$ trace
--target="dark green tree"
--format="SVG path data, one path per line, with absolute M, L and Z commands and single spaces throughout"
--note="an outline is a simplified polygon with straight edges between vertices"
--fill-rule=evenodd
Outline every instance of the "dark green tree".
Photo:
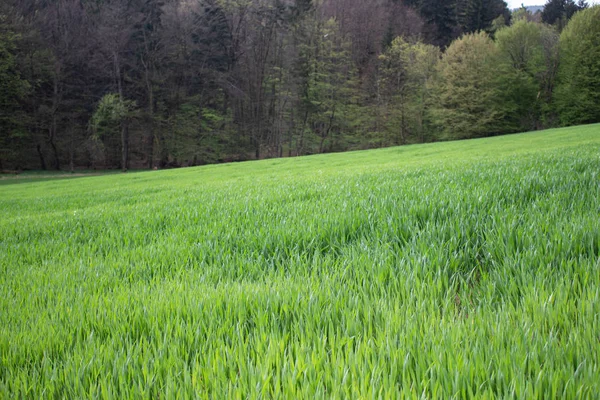
M 565 27 L 567 23 L 575 13 L 588 7 L 586 0 L 578 0 L 576 3 L 575 0 L 548 0 L 542 12 L 542 21 L 548 24 L 557 26 L 560 31 Z
M 510 18 L 510 12 L 505 1 L 501 0 L 457 0 L 456 13 L 457 11 L 457 22 L 460 29 L 461 33 L 471 33 L 479 31 L 484 31 L 491 32 L 495 21 L 499 18 L 503 20 L 504 24 L 508 25 Z
M 418 4 L 419 11 L 426 23 L 425 35 L 428 42 L 445 48 L 458 34 L 456 8 L 456 0 L 420 0 Z
M 23 120 L 23 116 L 20 110 L 20 103 L 28 92 L 30 87 L 29 83 L 21 77 L 16 60 L 16 48 L 18 37 L 8 24 L 6 15 L 0 14 L 0 169 L 3 169 L 3 160 L 10 159 L 12 162 L 17 155 L 16 152 L 22 145 L 26 138 L 27 134 Z

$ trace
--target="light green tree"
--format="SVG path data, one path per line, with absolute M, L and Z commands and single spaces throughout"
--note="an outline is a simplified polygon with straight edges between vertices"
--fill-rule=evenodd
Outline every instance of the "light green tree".
M 575 14 L 561 34 L 560 39 L 561 62 L 559 70 L 559 83 L 557 87 L 555 99 L 562 124 L 576 124 L 600 122 L 600 6 L 595 6 Z
M 411 47 L 411 55 L 408 70 L 408 76 L 413 88 L 410 106 L 411 113 L 414 115 L 414 121 L 415 125 L 413 130 L 415 137 L 419 138 L 421 142 L 425 142 L 429 136 L 433 135 L 433 118 L 430 111 L 435 97 L 434 84 L 437 72 L 437 65 L 440 60 L 441 53 L 439 47 L 418 42 Z
M 128 156 L 129 150 L 128 145 L 129 141 L 127 136 L 130 121 L 134 115 L 136 107 L 135 101 L 124 99 L 118 94 L 111 93 L 104 96 L 100 101 L 91 119 L 91 127 L 94 136 L 101 139 L 115 136 L 120 132 L 121 168 L 126 173 L 128 166 Z
M 432 82 L 436 72 L 436 66 L 439 59 L 439 48 L 419 42 L 415 43 L 408 43 L 402 36 L 393 40 L 386 52 L 379 57 L 380 61 L 379 75 L 377 87 L 383 112 L 384 125 L 389 137 L 389 142 L 393 144 L 404 144 L 412 139 L 424 141 L 428 127 L 429 115 L 428 110 L 431 102 Z
M 409 99 L 412 88 L 412 83 L 409 78 L 409 68 L 411 45 L 400 37 L 393 40 L 390 46 L 385 53 L 380 56 L 380 75 L 378 85 L 379 91 L 379 95 L 382 100 L 384 124 L 385 128 L 389 135 L 390 144 L 405 144 L 410 133 L 410 124 L 409 119 L 411 115 L 408 110 Z
M 504 128 L 504 118 L 507 113 L 498 85 L 497 70 L 499 59 L 498 49 L 486 33 L 479 33 L 466 35 L 455 41 L 448 47 L 439 64 L 437 81 L 438 103 L 435 111 L 437 122 L 443 132 L 442 139 L 457 139 L 486 136 L 501 132 Z

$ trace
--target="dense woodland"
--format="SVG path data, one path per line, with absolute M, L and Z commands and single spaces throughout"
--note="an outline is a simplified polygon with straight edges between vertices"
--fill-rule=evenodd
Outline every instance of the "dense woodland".
M 47 169 L 162 168 L 231 161 L 300 155 L 483 136 L 600 121 L 600 7 L 588 7 L 584 1 L 550 0 L 535 16 L 523 9 L 511 13 L 503 0 L 6 0 L 0 0 L 0 170 Z

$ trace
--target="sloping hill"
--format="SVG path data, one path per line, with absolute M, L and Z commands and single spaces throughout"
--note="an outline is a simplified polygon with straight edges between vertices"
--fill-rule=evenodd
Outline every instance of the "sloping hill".
M 545 6 L 529 6 L 525 8 L 533 14 L 537 13 L 538 12 L 542 12 L 544 7 Z
M 228 398 L 232 397 L 325 398 L 409 397 L 448 398 L 453 396 L 534 398 L 587 397 L 599 392 L 598 333 L 600 270 L 600 124 L 476 140 L 175 170 L 4 185 L 0 189 L 0 397 L 115 397 Z
M 539 6 L 525 6 L 526 10 L 534 14 L 538 12 L 542 12 L 544 8 L 543 4 Z M 518 8 L 513 8 L 511 11 L 513 12 L 518 10 L 522 7 L 516 7 Z

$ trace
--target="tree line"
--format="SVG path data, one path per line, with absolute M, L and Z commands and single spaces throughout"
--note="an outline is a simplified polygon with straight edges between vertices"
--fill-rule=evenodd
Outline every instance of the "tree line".
M 0 0 L 0 169 L 161 168 L 371 148 L 412 143 L 475 137 L 600 121 L 600 7 L 588 7 L 584 1 L 550 0 L 536 16 L 523 9 L 511 13 L 503 0 L 164 0 Z

